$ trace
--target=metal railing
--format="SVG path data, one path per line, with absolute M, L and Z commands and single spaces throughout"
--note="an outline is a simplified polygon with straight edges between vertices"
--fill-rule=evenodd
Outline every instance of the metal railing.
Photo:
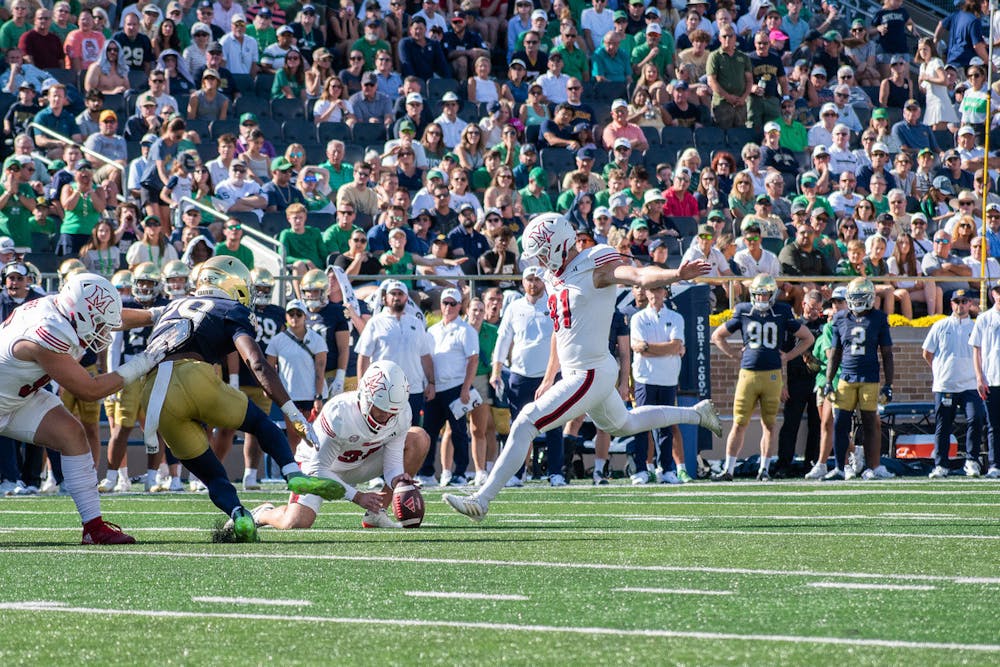
M 77 147 L 85 154 L 96 159 L 106 165 L 112 166 L 122 172 L 123 182 L 124 187 L 124 172 L 126 167 L 118 162 L 88 148 L 84 145 L 73 140 L 51 129 L 32 121 L 29 125 L 32 129 L 39 131 L 67 145 L 73 145 Z M 123 194 L 119 193 L 117 197 L 118 202 L 123 202 L 127 201 Z

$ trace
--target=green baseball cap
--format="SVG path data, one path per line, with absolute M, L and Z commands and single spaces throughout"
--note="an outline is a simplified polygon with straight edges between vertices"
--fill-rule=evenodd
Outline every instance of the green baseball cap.
M 294 165 L 287 159 L 283 156 L 278 156 L 272 160 L 270 165 L 271 171 L 287 171 L 293 169 Z
M 888 119 L 888 113 L 886 108 L 877 108 L 872 111 L 871 117 L 875 119 Z
M 239 119 L 240 125 L 250 122 L 259 125 L 259 120 L 256 114 L 248 112 L 242 114 Z
M 6 159 L 3 164 L 3 169 L 6 170 L 13 166 L 17 166 L 20 170 L 21 163 L 16 156 L 11 156 Z
M 624 11 L 619 10 L 614 12 L 613 17 L 613 21 L 624 20 L 628 21 L 628 14 Z
M 547 182 L 547 173 L 543 168 L 539 167 L 534 167 L 529 173 L 529 179 L 544 186 Z

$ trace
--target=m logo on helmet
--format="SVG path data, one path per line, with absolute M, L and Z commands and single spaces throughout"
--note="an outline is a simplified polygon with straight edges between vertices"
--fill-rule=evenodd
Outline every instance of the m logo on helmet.
M 529 238 L 537 245 L 541 245 L 550 243 L 554 233 L 552 229 L 543 224 L 540 224 L 529 233 Z
M 379 371 L 377 371 L 369 377 L 365 377 L 364 380 L 366 388 L 371 395 L 374 395 L 378 392 L 383 390 L 388 391 L 389 388 L 388 383 L 384 375 Z
M 114 301 L 113 297 L 106 289 L 99 285 L 92 285 L 92 291 L 88 296 L 84 297 L 84 301 L 91 310 L 98 312 L 103 315 L 106 314 L 108 309 Z

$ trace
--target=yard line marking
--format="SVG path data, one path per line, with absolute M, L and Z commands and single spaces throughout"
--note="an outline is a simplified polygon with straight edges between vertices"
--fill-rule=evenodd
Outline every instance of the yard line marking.
M 198 619 L 213 618 L 276 622 L 354 625 L 375 625 L 391 627 L 421 627 L 466 629 L 507 632 L 511 631 L 543 634 L 598 635 L 611 636 L 694 639 L 716 641 L 803 643 L 842 646 L 860 646 L 897 649 L 954 651 L 959 650 L 989 653 L 1000 653 L 1000 644 L 966 644 L 943 642 L 924 642 L 873 638 L 869 639 L 813 636 L 744 634 L 697 631 L 680 631 L 657 629 L 626 629 L 603 627 L 566 627 L 526 624 L 409 619 L 269 615 L 265 614 L 93 608 L 85 607 L 53 607 L 30 602 L 15 603 L 0 603 L 0 609 L 4 610 L 68 614 Z
M 964 584 L 997 584 L 998 582 L 997 578 L 979 577 L 959 577 L 955 579 L 955 583 Z
M 959 517 L 954 514 L 932 513 L 883 513 L 879 516 L 897 518 L 932 519 L 942 519 L 946 518 L 951 519 L 968 519 L 977 518 L 981 520 L 981 517 Z
M 294 607 L 310 606 L 313 602 L 306 600 L 284 599 L 272 599 L 241 597 L 196 596 L 192 596 L 191 600 L 195 602 L 222 603 L 252 605 L 264 605 Z
M 623 565 L 615 563 L 574 563 L 539 561 L 509 561 L 485 559 L 467 559 L 364 555 L 303 554 L 293 553 L 234 553 L 147 551 L 115 549 L 113 554 L 120 556 L 231 559 L 284 559 L 309 561 L 384 562 L 396 564 L 402 563 L 425 565 L 465 565 L 477 567 L 490 566 L 498 567 L 572 569 L 622 572 Z M 968 577 L 903 573 L 830 572 L 826 571 L 763 569 L 699 566 L 645 565 L 629 564 L 628 571 L 741 575 L 759 575 L 789 577 L 864 579 L 900 579 L 913 581 L 968 583 Z M 5 555 L 36 554 L 77 555 L 106 557 L 109 551 L 77 548 L 11 548 L 0 550 Z M 974 583 L 1000 584 L 1000 578 L 978 579 Z
M 499 517 L 500 522 L 505 523 L 517 523 L 540 524 L 570 524 L 575 522 L 569 519 L 562 519 L 554 518 L 550 519 L 540 518 L 535 519 L 531 518 L 510 517 Z
M 691 589 L 670 589 L 656 588 L 634 587 L 611 588 L 611 592 L 640 593 L 672 595 L 698 595 L 721 596 L 733 595 L 734 591 L 719 591 Z
M 494 594 L 459 592 L 427 591 L 404 591 L 404 595 L 409 597 L 430 598 L 456 599 L 479 600 L 516 601 L 525 601 L 531 599 L 527 596 L 514 594 Z
M 924 585 L 879 584 L 868 583 L 846 582 L 808 582 L 806 585 L 810 587 L 828 589 L 845 589 L 868 590 L 916 591 L 925 591 L 936 590 L 936 586 Z

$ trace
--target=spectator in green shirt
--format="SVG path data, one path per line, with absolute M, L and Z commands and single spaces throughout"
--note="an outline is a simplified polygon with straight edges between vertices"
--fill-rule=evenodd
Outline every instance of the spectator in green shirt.
M 572 21 L 565 19 L 561 22 L 560 28 L 561 44 L 553 48 L 550 55 L 558 53 L 562 55 L 564 64 L 563 73 L 571 77 L 586 81 L 590 81 L 590 67 L 587 55 L 577 44 L 578 33 L 576 25 Z
M 345 143 L 340 140 L 334 139 L 329 141 L 326 147 L 326 154 L 327 160 L 318 166 L 326 169 L 329 175 L 328 186 L 330 190 L 332 199 L 334 194 L 344 185 L 351 183 L 354 179 L 353 172 L 353 166 L 343 160 L 345 152 Z
M 295 275 L 300 276 L 310 270 L 325 267 L 326 252 L 325 245 L 320 230 L 306 225 L 307 210 L 304 205 L 296 203 L 289 206 L 285 212 L 290 228 L 281 231 L 278 238 L 285 251 L 285 261 Z
M 10 157 L 4 162 L 2 178 L 0 176 L 0 235 L 12 237 L 16 247 L 31 247 L 31 236 L 34 226 L 32 216 L 36 203 L 36 193 L 27 182 L 28 173 L 25 169 L 25 164 L 33 166 L 29 157 L 25 156 L 23 160 L 18 157 Z
M 547 183 L 547 174 L 545 170 L 536 166 L 529 174 L 528 185 L 518 192 L 521 196 L 524 213 L 527 218 L 543 213 L 550 212 L 554 210 L 550 196 L 545 190 Z
M 672 37 L 668 34 L 664 35 L 662 29 L 658 23 L 650 23 L 645 30 L 646 41 L 633 49 L 631 53 L 631 65 L 636 76 L 641 72 L 642 66 L 651 61 L 656 65 L 659 72 L 666 73 L 667 78 L 673 78 L 674 47 Z
M 375 70 L 375 56 L 378 51 L 383 50 L 392 53 L 390 45 L 379 37 L 379 33 L 381 22 L 377 20 L 372 20 L 367 23 L 364 28 L 364 37 L 354 42 L 350 49 L 362 52 L 365 59 L 365 71 Z
M 252 270 L 254 267 L 254 256 L 252 251 L 241 243 L 243 236 L 242 224 L 238 220 L 231 218 L 226 220 L 223 227 L 224 241 L 217 243 L 215 247 L 215 255 L 232 256 L 240 260 L 247 268 Z
M 14 0 L 11 6 L 12 18 L 4 23 L 0 29 L 0 52 L 5 52 L 9 49 L 18 47 L 20 37 L 32 28 L 30 20 L 31 12 L 27 0 Z
M 776 121 L 780 127 L 780 134 L 779 145 L 798 155 L 802 155 L 808 143 L 808 132 L 804 125 L 796 119 L 796 103 L 790 96 L 784 96 L 781 101 L 780 116 Z
M 336 217 L 336 223 L 327 228 L 323 233 L 323 238 L 328 254 L 341 254 L 347 252 L 350 246 L 350 240 L 352 233 L 365 230 L 355 224 L 356 214 L 353 204 L 343 201 L 337 208 Z

